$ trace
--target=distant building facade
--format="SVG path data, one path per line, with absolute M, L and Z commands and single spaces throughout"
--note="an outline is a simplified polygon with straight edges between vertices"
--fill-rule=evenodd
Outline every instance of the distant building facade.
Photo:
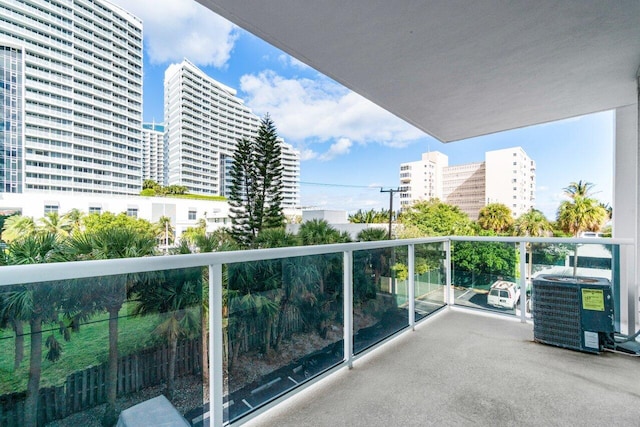
M 515 218 L 535 207 L 536 175 L 536 167 L 535 163 L 520 146 L 500 150 L 488 151 L 485 156 L 485 161 L 487 170 L 485 195 L 487 203 L 502 203 L 511 209 Z
M 283 141 L 280 141 L 281 151 L 281 163 L 283 168 L 282 179 L 282 205 L 283 209 L 300 209 L 300 153 L 289 144 Z
M 6 215 L 18 213 L 38 220 L 51 212 L 56 212 L 61 216 L 76 208 L 85 214 L 110 212 L 116 214 L 124 213 L 129 216 L 144 219 L 154 223 L 158 222 L 162 216 L 169 218 L 177 239 L 188 227 L 196 227 L 201 219 L 205 220 L 209 232 L 225 227 L 231 227 L 229 204 L 225 201 L 219 201 L 184 199 L 165 197 L 153 197 L 110 195 L 88 194 L 81 198 L 76 195 L 64 192 L 52 192 L 41 198 L 33 198 L 26 194 L 0 194 L 0 212 Z
M 476 219 L 481 208 L 490 203 L 502 203 L 510 208 L 514 217 L 518 217 L 535 206 L 535 163 L 520 146 L 504 149 L 485 152 L 485 161 L 449 166 L 447 156 L 438 152 L 424 153 L 421 161 L 404 163 L 400 165 L 400 193 L 401 207 L 406 208 L 417 201 L 437 198 L 446 203 L 457 206 L 471 218 Z
M 443 195 L 442 200 L 449 204 L 457 206 L 471 218 L 476 220 L 479 210 L 485 205 L 486 167 L 485 162 L 477 162 L 465 164 L 445 167 L 443 171 Z
M 191 194 L 213 195 L 224 195 L 225 165 L 233 155 L 237 140 L 243 138 L 254 138 L 259 124 L 259 119 L 236 95 L 236 91 L 220 83 L 208 76 L 187 59 L 180 63 L 170 65 L 165 73 L 164 87 L 165 105 L 165 129 L 167 134 L 168 156 L 168 168 L 167 185 L 180 185 L 186 187 Z
M 442 153 L 438 152 L 428 152 L 422 154 L 422 159 L 414 162 L 402 163 L 400 167 L 400 201 L 401 207 L 405 208 L 417 201 L 422 200 L 429 200 L 434 198 L 443 199 L 444 178 L 443 174 L 444 168 L 448 166 L 448 157 Z
M 164 125 L 152 123 L 144 123 L 142 131 L 142 168 L 143 180 L 152 180 L 161 185 L 166 186 L 168 169 L 166 160 L 168 156 L 168 146 L 166 142 L 166 135 Z
M 64 2 L 37 0 L 0 1 L 0 122 L 0 192 L 11 193 L 56 191 L 78 193 L 138 194 L 142 183 L 141 156 L 142 90 L 142 21 L 117 6 L 103 0 Z
M 165 165 L 165 185 L 179 185 L 187 187 L 189 193 L 196 194 L 230 196 L 231 181 L 230 172 L 237 141 L 243 138 L 254 139 L 261 121 L 236 95 L 235 90 L 220 83 L 208 76 L 189 61 L 185 59 L 182 63 L 169 66 L 165 73 Z M 283 210 L 300 209 L 300 155 L 292 146 L 280 139 L 283 172 L 282 181 Z

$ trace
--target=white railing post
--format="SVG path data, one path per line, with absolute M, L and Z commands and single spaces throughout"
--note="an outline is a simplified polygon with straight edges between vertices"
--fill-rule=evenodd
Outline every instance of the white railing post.
M 638 267 L 635 265 L 636 253 L 635 247 L 628 245 L 620 245 L 620 256 L 621 260 L 620 271 L 621 278 L 620 279 L 620 324 L 621 332 L 629 334 L 633 334 L 637 331 L 638 309 L 638 285 L 635 281 L 635 269 Z M 626 331 L 624 330 L 623 325 L 626 325 Z
M 411 243 L 408 247 L 408 275 L 407 288 L 408 308 L 408 317 L 409 325 L 413 330 L 415 326 L 415 245 Z
M 223 283 L 222 276 L 222 264 L 209 265 L 209 332 L 209 354 L 210 376 L 209 392 L 210 420 L 211 427 L 222 427 L 224 423 L 223 416 L 223 359 L 222 294 Z
M 526 312 L 527 282 L 526 271 L 527 273 L 526 260 L 526 242 L 523 241 L 519 243 L 520 259 L 520 307 L 521 313 L 520 318 L 522 323 L 526 323 Z
M 343 255 L 343 323 L 344 359 L 350 370 L 353 366 L 352 358 L 353 360 L 353 251 L 345 251 Z
M 455 304 L 455 298 L 452 298 L 452 277 L 451 272 L 452 268 L 451 251 L 451 240 L 446 240 L 448 241 L 444 242 L 446 254 L 446 276 L 445 292 L 446 290 L 445 300 L 446 304 L 450 307 L 451 305 Z

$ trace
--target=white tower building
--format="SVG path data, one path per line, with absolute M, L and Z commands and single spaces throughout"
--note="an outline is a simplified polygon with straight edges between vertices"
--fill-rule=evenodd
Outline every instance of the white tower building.
M 400 201 L 401 207 L 407 207 L 416 202 L 422 200 L 429 200 L 433 198 L 443 198 L 443 169 L 448 166 L 448 157 L 442 153 L 438 152 L 428 152 L 422 154 L 422 159 L 419 161 L 402 163 L 400 169 Z
M 300 209 L 300 153 L 291 146 L 283 141 L 281 141 L 281 163 L 283 168 L 282 181 L 282 205 L 283 209 L 291 210 L 292 209 Z
M 256 136 L 260 121 L 236 94 L 235 90 L 220 83 L 208 76 L 187 59 L 181 63 L 169 66 L 165 73 L 165 128 L 168 158 L 164 162 L 168 165 L 166 185 L 185 185 L 191 193 L 197 194 L 229 196 L 231 181 L 229 174 L 237 140 L 244 138 L 252 139 Z M 300 162 L 299 153 L 290 145 L 281 140 L 281 163 L 283 167 L 283 200 L 282 205 L 283 209 L 298 209 L 300 205 Z
M 0 192 L 17 193 L 39 191 L 55 191 L 89 193 L 136 194 L 141 190 L 142 44 L 142 22 L 132 14 L 103 0 L 63 2 L 39 0 L 5 0 L 0 3 L 0 120 L 3 124 L 0 134 Z
M 144 123 L 142 131 L 142 168 L 143 180 L 152 180 L 163 186 L 166 186 L 167 170 L 167 165 L 166 161 L 168 147 L 166 143 L 166 135 L 164 125 L 152 123 Z
M 233 154 L 238 139 L 254 137 L 260 121 L 236 94 L 235 90 L 216 81 L 185 59 L 182 63 L 170 65 L 165 73 L 165 129 L 167 133 L 168 155 L 168 174 L 167 185 L 185 185 L 190 193 L 209 195 L 224 195 L 225 164 Z
M 486 203 L 501 203 L 509 207 L 512 211 L 514 218 L 519 216 L 528 211 L 535 205 L 535 192 L 536 188 L 535 173 L 535 163 L 520 146 L 500 150 L 490 151 L 485 154 L 486 170 Z

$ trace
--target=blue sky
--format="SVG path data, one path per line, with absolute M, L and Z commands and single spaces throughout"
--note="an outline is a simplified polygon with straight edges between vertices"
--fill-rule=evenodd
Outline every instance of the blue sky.
M 417 160 L 426 150 L 439 151 L 449 156 L 449 165 L 482 161 L 485 151 L 520 145 L 537 164 L 537 207 L 553 220 L 559 203 L 563 200 L 562 189 L 572 181 L 585 180 L 595 184 L 595 197 L 608 204 L 612 199 L 613 141 L 614 113 L 606 112 L 445 144 L 441 143 L 303 64 L 209 11 L 192 0 L 114 0 L 120 5 L 143 19 L 145 44 L 144 85 L 144 120 L 161 122 L 163 118 L 163 77 L 168 65 L 187 58 L 216 80 L 238 90 L 238 95 L 259 116 L 270 113 L 280 135 L 301 152 L 301 203 L 308 208 L 354 210 L 388 207 L 388 193 L 380 193 L 380 187 L 393 188 L 399 186 L 399 163 Z

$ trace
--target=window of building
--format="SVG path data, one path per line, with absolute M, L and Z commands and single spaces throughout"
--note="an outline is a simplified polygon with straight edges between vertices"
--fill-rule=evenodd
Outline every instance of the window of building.
M 138 216 L 138 209 L 136 208 L 128 208 L 127 211 L 127 216 L 135 218 L 139 217 Z
M 91 206 L 90 206 L 88 210 L 90 214 L 93 213 L 101 214 L 101 207 Z
M 49 213 L 58 213 L 59 211 L 59 206 L 57 205 L 52 204 L 48 204 L 44 206 L 44 213 L 45 215 Z
M 196 218 L 196 210 L 189 210 L 188 213 L 188 219 L 191 220 L 195 220 Z

